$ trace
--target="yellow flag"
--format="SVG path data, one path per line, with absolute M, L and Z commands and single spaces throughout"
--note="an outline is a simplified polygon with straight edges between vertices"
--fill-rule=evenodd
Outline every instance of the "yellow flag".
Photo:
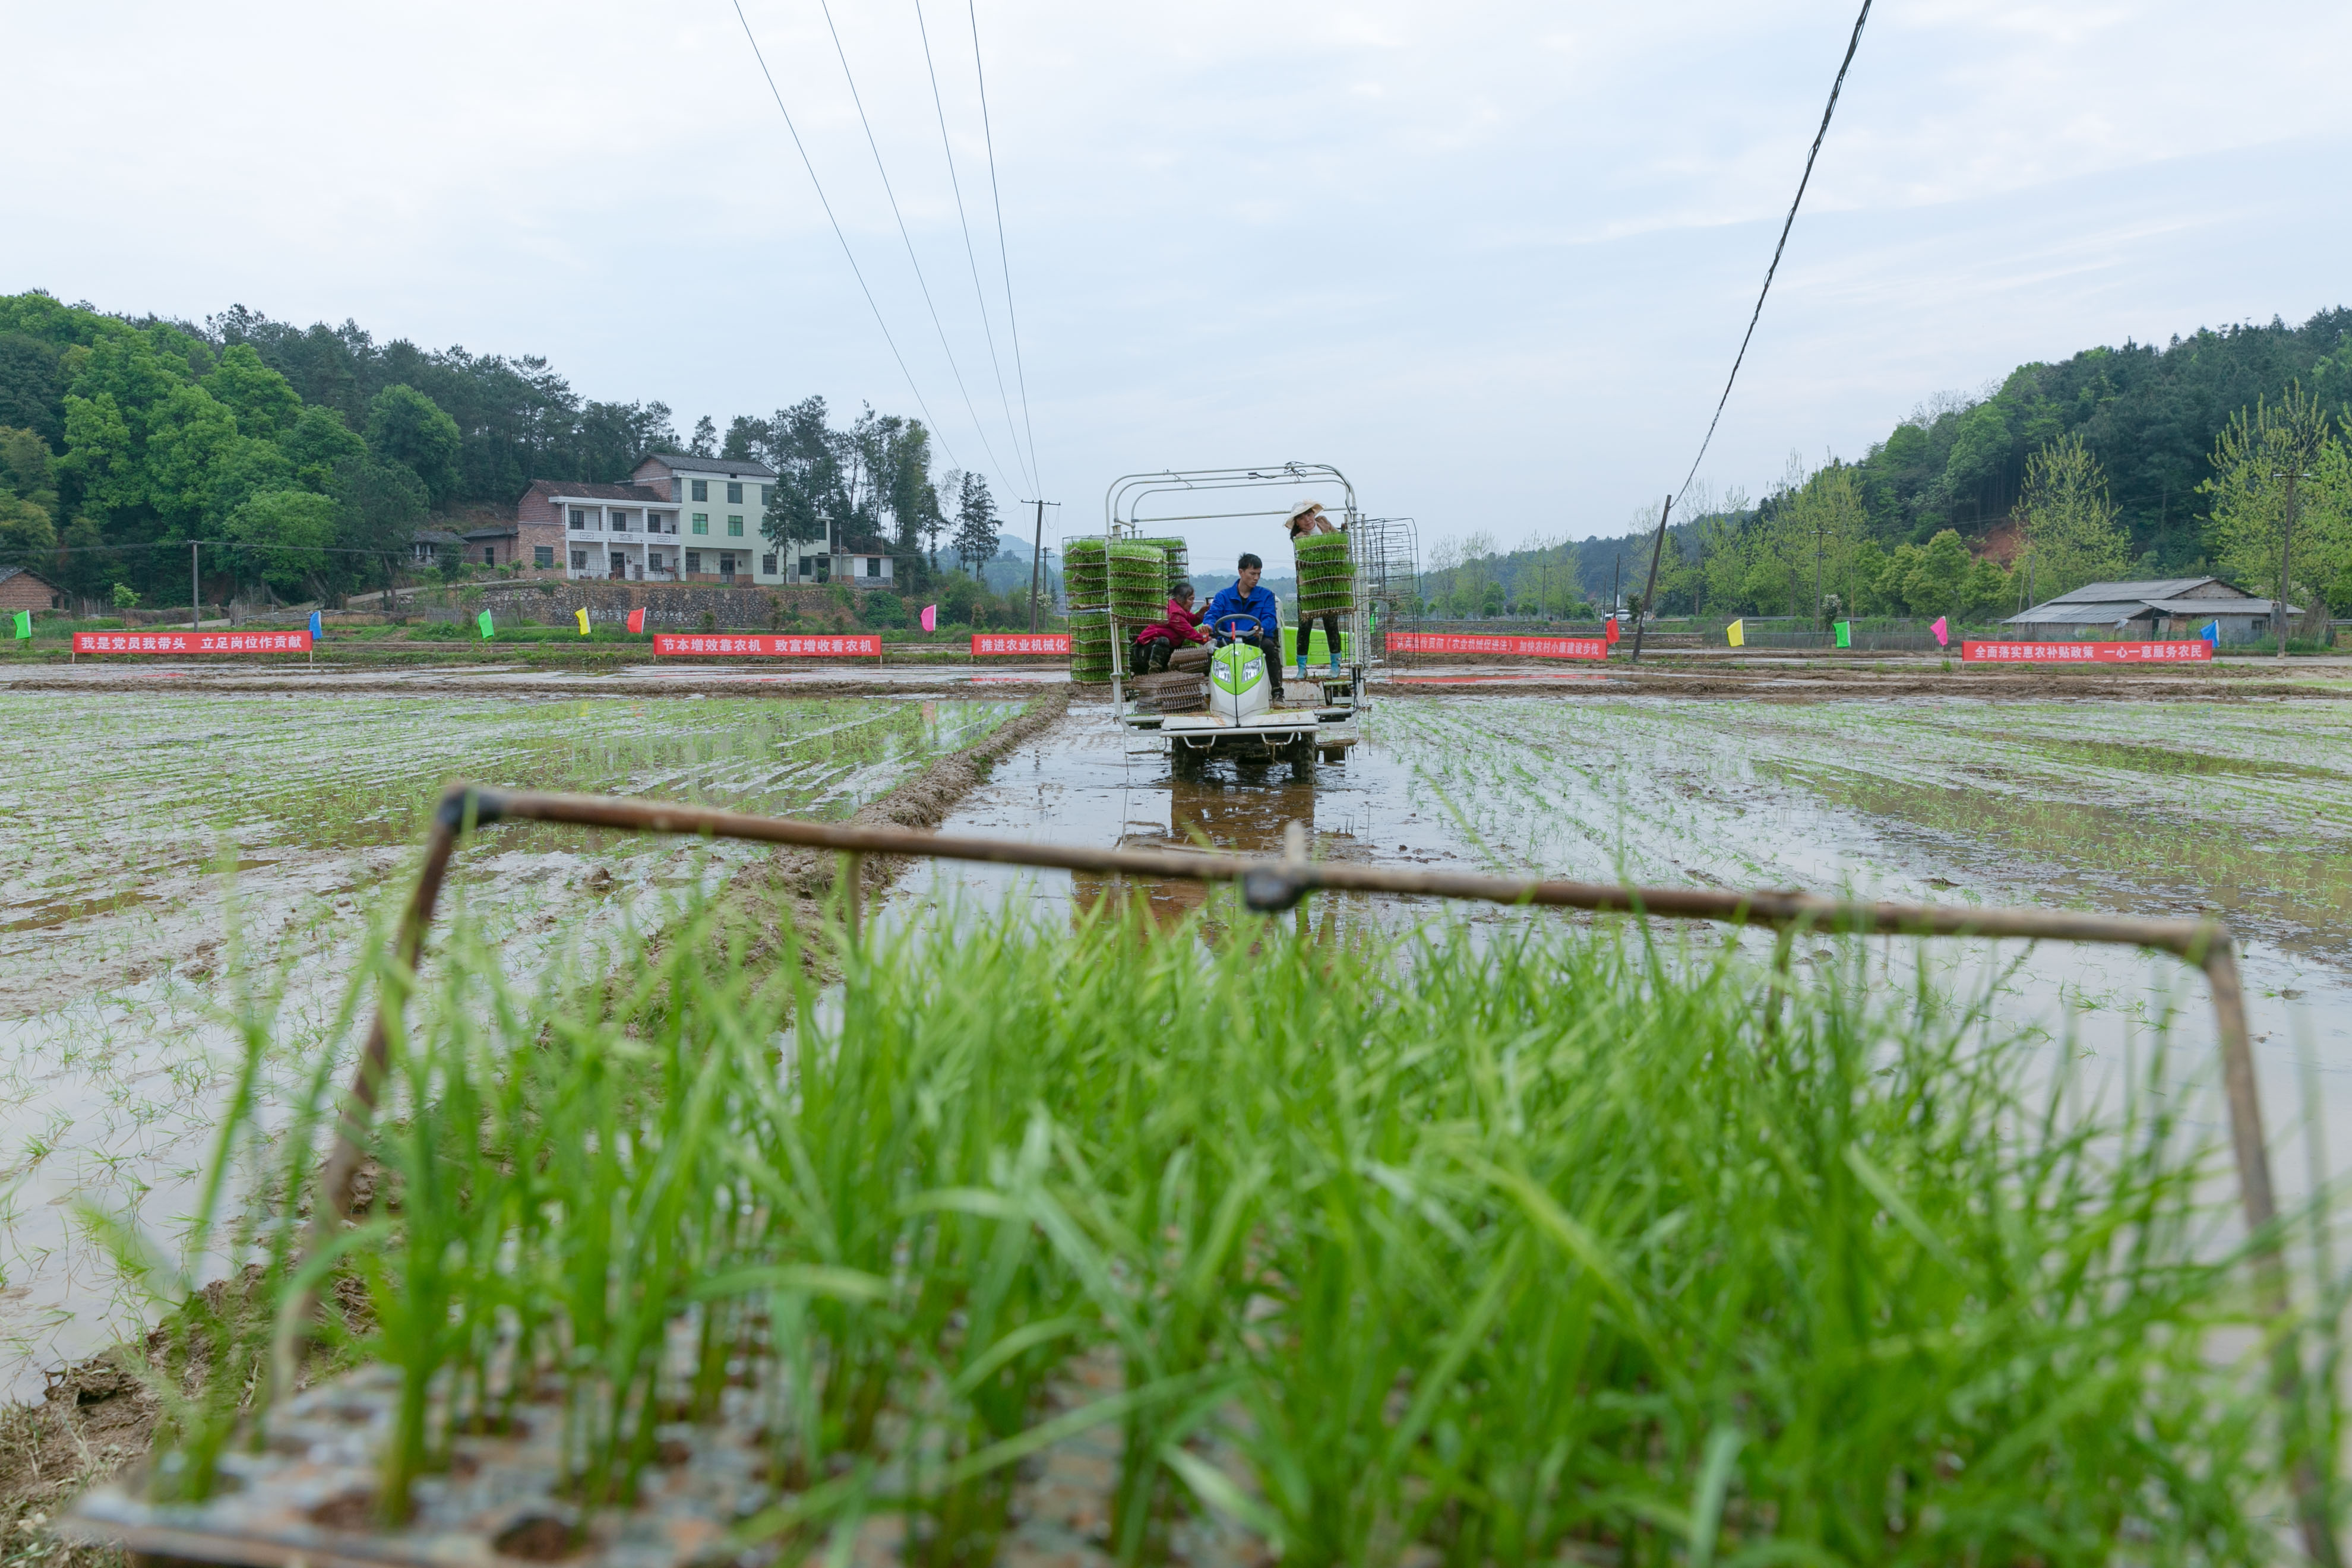
M 589 636 L 590 628 L 589 611 L 584 606 L 576 610 L 576 617 L 581 637 Z
M 1736 647 L 1744 647 L 1744 617 L 1730 623 L 1727 629 L 1727 636 L 1728 646 Z

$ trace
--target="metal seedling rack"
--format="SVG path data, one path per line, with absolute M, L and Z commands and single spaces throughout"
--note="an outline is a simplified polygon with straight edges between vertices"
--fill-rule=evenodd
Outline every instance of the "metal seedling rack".
M 1163 880 L 1235 884 L 1250 910 L 1281 912 L 1317 890 L 1421 896 L 1769 927 L 1780 933 L 1774 963 L 1776 1009 L 1795 932 L 2083 942 L 2168 952 L 2201 973 L 2210 992 L 2257 1310 L 2283 1324 L 2290 1305 L 2234 940 L 2226 923 L 2212 918 L 2150 920 L 2064 910 L 1966 908 L 1837 900 L 1794 891 L 1640 887 L 1309 860 L 1303 828 L 1294 822 L 1282 857 L 1069 846 L 941 835 L 902 828 L 824 824 L 614 797 L 496 791 L 459 784 L 446 793 L 394 942 L 399 973 L 414 973 L 452 856 L 476 827 L 518 820 L 763 842 L 838 853 L 844 912 L 856 939 L 863 857 L 872 855 L 952 859 Z M 149 1505 L 116 1486 L 89 1493 L 62 1528 L 79 1540 L 110 1542 L 144 1553 L 249 1564 L 485 1562 L 499 1539 L 552 1507 L 544 1495 L 555 1455 L 532 1458 L 535 1436 L 519 1436 L 477 1453 L 477 1475 L 449 1491 L 447 1510 L 398 1541 L 366 1541 L 319 1525 L 314 1510 L 365 1483 L 369 1439 L 380 1421 L 366 1376 L 284 1401 L 243 1489 L 200 1506 Z M 702 1435 L 690 1463 L 635 1513 L 604 1526 L 593 1561 L 646 1568 L 682 1562 L 714 1544 L 738 1499 L 738 1464 L 722 1436 Z M 314 1255 L 340 1228 L 383 1079 L 403 987 L 388 986 L 346 1100 L 336 1143 L 320 1176 L 307 1249 Z M 2338 1563 L 2320 1475 L 2306 1458 L 2292 1476 L 2303 1542 L 2315 1562 Z M 2300 1405 L 2304 1374 L 2292 1334 L 2277 1334 L 2272 1390 L 2284 1411 Z M 278 1387 L 289 1388 L 310 1302 L 299 1300 L 284 1319 L 274 1363 Z

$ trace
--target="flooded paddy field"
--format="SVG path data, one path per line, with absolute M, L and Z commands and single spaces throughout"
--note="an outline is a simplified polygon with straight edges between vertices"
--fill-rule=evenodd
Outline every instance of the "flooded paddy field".
M 38 1392 L 42 1369 L 106 1344 L 131 1310 L 90 1234 L 85 1209 L 135 1213 L 165 1236 L 199 1167 L 235 1044 L 235 997 L 247 980 L 291 1058 L 331 1034 L 366 935 L 405 895 L 433 803 L 449 778 L 521 787 L 637 795 L 815 817 L 843 817 L 940 756 L 968 746 L 1021 710 L 1021 702 L 947 699 L 678 700 L 113 694 L 87 702 L 0 691 L 0 715 L 18 739 L 16 764 L 0 791 L 0 1369 L 15 1396 Z M 514 824 L 457 859 L 448 898 L 523 972 L 590 950 L 609 963 L 658 925 L 669 902 L 761 851 L 748 845 L 700 845 Z
M 1176 779 L 1164 758 L 1087 702 L 1016 748 L 940 824 L 944 830 L 1073 843 L 1276 851 L 1289 821 L 1310 823 L 1318 857 L 1674 885 L 1783 887 L 1927 901 L 2058 905 L 2163 916 L 2219 908 L 2241 931 L 2266 1100 L 2276 1133 L 2305 1110 L 2352 1113 L 2352 704 L 2326 700 L 1660 698 L 1604 684 L 1541 692 L 1448 680 L 1377 701 L 1356 750 L 1303 784 L 1283 768 Z M 0 691 L 0 710 L 24 740 L 0 824 L 0 1362 L 21 1397 L 50 1365 L 103 1344 L 133 1313 L 90 1236 L 84 1210 L 135 1211 L 166 1235 L 200 1164 L 235 1026 L 233 975 L 265 976 L 259 1003 L 292 1058 L 332 1033 L 365 932 L 396 908 L 444 780 L 633 795 L 837 818 L 1022 712 L 1034 672 L 1005 672 L 1005 683 L 887 695 L 761 695 L 701 672 L 650 693 L 624 687 L 503 689 L 477 677 L 451 689 L 202 692 L 159 680 L 74 701 L 53 691 Z M 509 973 L 624 962 L 679 898 L 765 851 L 510 825 L 458 860 L 450 905 L 500 947 Z M 2169 1013 L 2187 1058 L 2210 1043 L 2202 988 L 2171 962 L 2105 949 L 1819 941 L 1799 954 L 1807 973 L 1931 985 L 2040 1027 L 2080 1060 L 2116 1059 Z M 885 908 L 886 921 L 971 920 L 1013 900 L 1063 911 L 1108 889 L 1062 874 L 940 863 L 905 875 Z M 1298 917 L 1327 932 L 1583 916 L 1321 896 Z M 1201 905 L 1197 887 L 1141 889 L 1171 915 Z
M 2305 1108 L 2352 1118 L 2352 705 L 2330 701 L 2226 702 L 2001 701 L 1942 699 L 1811 702 L 1542 695 L 1457 687 L 1378 702 L 1363 721 L 1363 743 L 1306 785 L 1280 769 L 1179 780 L 1162 758 L 1112 727 L 1103 707 L 1076 708 L 1060 730 L 1021 747 L 944 829 L 1139 847 L 1187 844 L 1274 854 L 1290 820 L 1310 823 L 1318 856 L 1657 885 L 1784 888 L 1911 901 L 2064 907 L 2169 918 L 2215 909 L 2238 931 L 2272 1131 L 2290 1138 Z M 2117 1060 L 2168 1018 L 2186 1060 L 2210 1063 L 2210 1021 L 2202 984 L 2173 960 L 2086 945 L 1835 941 L 1807 942 L 1800 964 L 1880 986 L 1927 984 L 2046 1032 L 2080 1061 Z M 1064 907 L 1098 895 L 1101 884 L 1063 874 L 945 865 L 902 884 L 902 908 L 955 894 L 981 907 L 1014 897 Z M 1306 918 L 1323 927 L 1587 917 L 1325 895 L 1309 901 Z M 1202 901 L 1196 887 L 1144 889 L 1156 906 L 1176 912 Z M 2303 1187 L 2292 1148 L 2282 1152 L 2282 1180 Z

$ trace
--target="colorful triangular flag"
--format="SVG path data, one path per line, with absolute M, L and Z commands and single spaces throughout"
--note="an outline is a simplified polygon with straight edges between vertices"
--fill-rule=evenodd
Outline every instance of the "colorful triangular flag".
M 1613 647 L 1621 640 L 1621 626 L 1619 617 L 1613 615 L 1605 618 L 1603 625 L 1603 638 L 1605 646 Z
M 314 609 L 309 616 L 309 633 L 314 640 L 320 638 L 323 634 L 322 615 L 319 610 Z
M 1835 647 L 1842 648 L 1850 648 L 1852 645 L 1851 640 L 1851 622 L 1842 620 L 1834 623 Z
M 485 640 L 492 639 L 493 633 L 493 621 L 492 613 L 486 609 L 478 616 L 478 625 L 480 636 Z
M 1728 646 L 1736 647 L 1744 647 L 1744 616 L 1729 624 L 1726 631 Z
M 935 632 L 937 628 L 937 604 L 925 606 L 920 615 L 920 626 L 925 632 Z
M 584 637 L 588 636 L 590 631 L 590 616 L 588 609 L 583 606 L 576 610 L 575 614 L 580 636 Z
M 32 635 L 32 617 L 29 611 L 20 610 L 14 615 L 14 636 L 20 639 L 29 639 Z
M 626 629 L 632 634 L 642 634 L 645 628 L 646 611 L 646 606 L 640 606 L 631 610 L 626 618 Z
M 1938 616 L 1931 625 L 1930 630 L 1940 647 L 1948 646 L 1949 637 L 1948 617 Z
M 2209 623 L 2196 633 L 2197 637 L 2206 641 L 2217 647 L 2219 640 L 2219 624 L 2217 619 Z

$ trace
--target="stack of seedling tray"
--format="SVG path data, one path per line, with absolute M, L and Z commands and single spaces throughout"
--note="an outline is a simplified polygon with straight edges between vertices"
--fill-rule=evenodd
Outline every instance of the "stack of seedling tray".
M 1099 538 L 1089 537 L 1066 542 L 1065 551 L 1065 591 L 1067 603 L 1072 609 L 1096 609 L 1108 605 L 1109 598 L 1106 557 L 1107 542 Z
M 1185 539 L 1179 537 L 1139 539 L 1133 542 L 1155 546 L 1162 551 L 1167 562 L 1167 589 L 1171 598 L 1177 586 L 1189 580 L 1189 547 Z
M 1298 579 L 1297 613 L 1302 631 L 1308 617 L 1352 612 L 1356 608 L 1354 573 L 1348 537 L 1342 532 L 1303 536 L 1294 542 Z
M 1083 684 L 1107 684 L 1111 679 L 1112 650 L 1108 607 L 1074 608 L 1070 611 L 1070 675 L 1073 681 Z
M 1156 544 L 1132 539 L 1112 542 L 1108 553 L 1109 605 L 1123 630 L 1131 631 L 1160 620 L 1168 595 L 1168 569 L 1165 552 Z

